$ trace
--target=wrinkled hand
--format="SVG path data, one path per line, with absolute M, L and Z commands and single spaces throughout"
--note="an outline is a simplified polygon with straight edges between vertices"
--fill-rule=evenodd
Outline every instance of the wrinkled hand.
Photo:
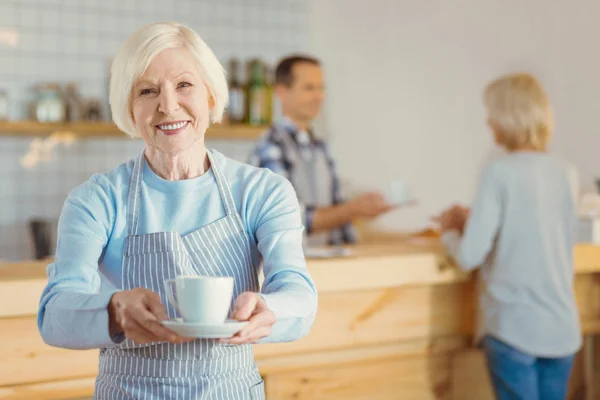
M 440 229 L 444 232 L 452 230 L 457 230 L 462 234 L 468 218 L 470 210 L 467 208 L 460 205 L 454 205 L 443 212 L 438 216 L 433 219 L 440 224 Z
M 376 217 L 393 209 L 395 206 L 388 204 L 381 193 L 372 192 L 361 195 L 350 201 L 351 206 L 353 209 L 356 216 L 370 218 Z
M 113 295 L 108 306 L 109 316 L 109 329 L 111 336 L 122 332 L 128 338 L 139 344 L 151 342 L 160 342 L 181 343 L 193 340 L 193 338 L 188 338 L 182 337 L 163 326 L 160 322 L 167 319 L 167 314 L 164 306 L 161 302 L 158 294 L 142 287 L 134 289 L 118 292 Z
M 219 340 L 220 343 L 233 344 L 257 343 L 261 339 L 267 336 L 271 333 L 271 329 L 276 319 L 274 314 L 267 306 L 263 299 L 257 293 L 245 292 L 238 296 L 235 302 L 231 318 L 240 321 L 250 321 L 240 332 L 235 334 L 232 338 Z

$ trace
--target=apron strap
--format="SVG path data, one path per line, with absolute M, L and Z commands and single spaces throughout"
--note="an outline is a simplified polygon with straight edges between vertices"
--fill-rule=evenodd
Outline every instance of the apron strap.
M 211 150 L 207 149 L 207 153 L 215 178 L 218 188 L 227 216 L 237 213 L 234 200 L 229 186 L 218 164 L 214 158 Z
M 134 162 L 133 172 L 130 181 L 128 198 L 127 209 L 127 236 L 134 236 L 137 234 L 139 215 L 139 210 L 140 194 L 142 178 L 142 169 L 144 162 L 144 156 L 145 148 Z
M 278 126 L 280 125 L 274 123 L 277 134 L 282 141 L 285 142 L 286 154 L 294 164 L 302 164 L 302 169 L 308 183 L 310 192 L 309 196 L 311 200 L 310 203 L 315 205 L 319 203 L 318 198 L 317 177 L 315 169 L 314 150 L 315 150 L 311 142 L 311 160 L 306 160 L 300 152 L 296 143 L 291 137 L 291 133 L 284 127 Z M 290 176 L 290 180 L 293 182 L 293 177 Z M 307 194 L 303 194 L 298 197 L 303 197 Z
M 332 172 L 327 165 L 325 167 L 326 171 L 319 167 L 326 163 L 326 155 L 322 147 L 316 146 L 312 137 L 309 146 L 310 157 L 305 157 L 300 146 L 297 141 L 292 138 L 293 132 L 291 129 L 278 123 L 274 123 L 274 128 L 278 138 L 280 139 L 282 146 L 287 149 L 285 153 L 292 164 L 295 165 L 294 172 L 290 171 L 289 177 L 295 189 L 301 203 L 309 204 L 318 207 L 323 206 L 327 206 L 335 204 L 333 178 Z M 309 245 L 319 245 L 334 242 L 334 237 L 339 235 L 340 228 L 336 228 L 328 231 L 311 235 L 307 239 Z

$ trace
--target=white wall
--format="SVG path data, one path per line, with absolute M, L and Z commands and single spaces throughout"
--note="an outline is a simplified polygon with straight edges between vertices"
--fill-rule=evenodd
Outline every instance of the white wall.
M 600 2 L 585 0 L 570 2 L 555 0 L 500 1 L 494 0 L 421 1 L 371 0 L 313 0 L 309 10 L 312 49 L 324 62 L 328 88 L 328 99 L 322 120 L 338 159 L 340 171 L 346 180 L 360 187 L 383 185 L 390 179 L 403 178 L 409 180 L 420 203 L 416 208 L 396 211 L 376 222 L 385 229 L 418 229 L 427 224 L 430 216 L 454 201 L 470 202 L 479 170 L 492 148 L 491 136 L 486 126 L 481 94 L 486 83 L 497 75 L 517 70 L 531 71 L 541 79 L 550 95 L 555 109 L 556 127 L 553 149 L 579 166 L 584 188 L 592 189 L 593 176 L 600 176 L 600 137 L 596 131 L 600 114 L 600 45 L 596 44 L 600 33 L 597 17 L 600 13 Z

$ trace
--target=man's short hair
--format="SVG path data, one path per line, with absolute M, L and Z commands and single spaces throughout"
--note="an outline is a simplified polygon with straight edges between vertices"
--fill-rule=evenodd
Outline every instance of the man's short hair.
M 275 72 L 275 84 L 281 84 L 287 86 L 291 86 L 293 82 L 293 75 L 292 73 L 294 65 L 302 63 L 308 63 L 313 65 L 320 66 L 320 61 L 316 58 L 310 56 L 304 55 L 293 55 L 283 58 L 277 65 Z

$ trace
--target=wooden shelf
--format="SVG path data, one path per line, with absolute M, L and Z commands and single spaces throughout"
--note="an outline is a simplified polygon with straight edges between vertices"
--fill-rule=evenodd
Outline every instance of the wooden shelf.
M 22 136 L 35 137 L 45 136 L 59 132 L 70 132 L 81 138 L 128 138 L 128 136 L 117 128 L 113 123 L 103 122 L 85 122 L 63 123 L 45 123 L 33 121 L 0 121 L 0 137 L 24 137 Z M 261 136 L 268 127 L 262 126 L 234 125 L 218 125 L 211 126 L 208 130 L 206 135 L 207 139 L 228 140 L 252 140 Z

